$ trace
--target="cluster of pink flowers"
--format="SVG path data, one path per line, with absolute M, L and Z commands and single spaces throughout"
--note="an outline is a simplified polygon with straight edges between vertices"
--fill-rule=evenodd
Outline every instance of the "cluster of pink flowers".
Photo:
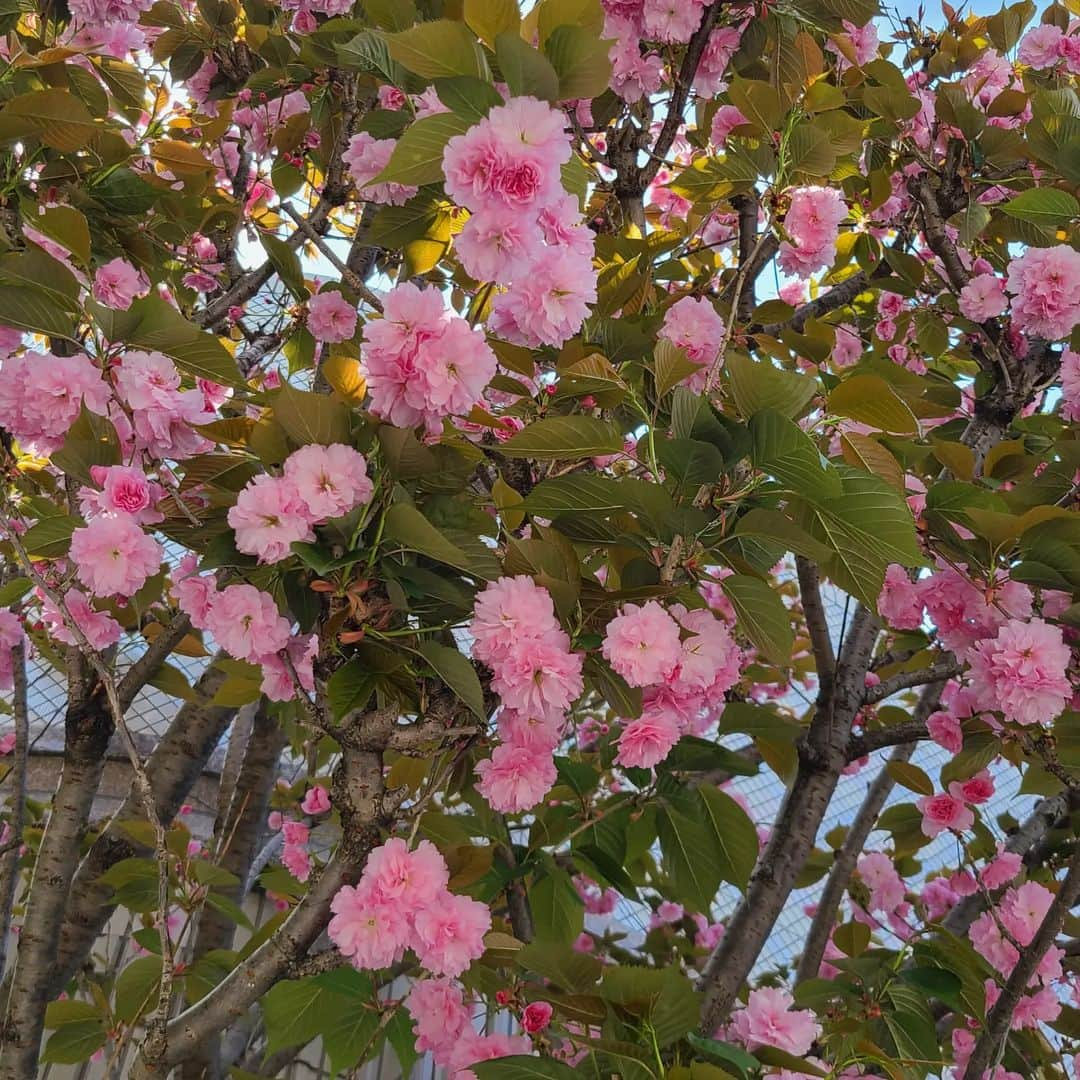
M 484 389 L 495 373 L 498 363 L 482 332 L 448 309 L 440 291 L 434 287 L 422 289 L 411 283 L 403 283 L 386 296 L 383 317 L 365 323 L 362 361 L 373 413 L 399 428 L 423 425 L 429 437 L 436 438 L 441 434 L 443 418 L 466 414 L 481 400 Z
M 29 351 L 19 356 L 8 356 L 0 365 L 0 414 L 5 428 L 27 448 L 47 455 L 61 446 L 68 431 L 79 415 L 82 403 L 93 413 L 105 416 L 110 402 L 109 389 L 96 366 L 85 354 L 63 356 Z
M 707 0 L 603 0 L 603 7 L 608 14 L 623 18 L 631 25 L 637 38 L 669 44 L 685 44 L 699 27 Z
M 778 255 L 779 266 L 785 273 L 805 277 L 832 264 L 835 259 L 839 227 L 849 211 L 840 191 L 834 188 L 807 186 L 793 189 L 790 193 L 790 205 L 784 220 L 784 229 L 790 239 L 781 242 Z
M 682 734 L 703 731 L 712 720 L 712 713 L 723 704 L 725 692 L 738 682 L 744 656 L 724 623 L 706 609 L 689 610 L 678 604 L 666 609 L 654 599 L 643 605 L 627 604 L 606 628 L 601 651 L 612 667 L 629 685 L 645 689 L 643 714 L 625 725 L 620 735 L 617 763 L 631 767 L 651 767 L 665 759 Z
M 944 567 L 926 578 L 913 582 L 902 568 L 892 565 L 887 571 L 878 607 L 883 618 L 896 629 L 917 629 L 922 623 L 924 609 L 937 628 L 940 642 L 970 664 L 971 688 L 969 710 L 1001 711 L 1005 719 L 1026 725 L 1050 723 L 1061 711 L 1073 693 L 1067 674 L 1070 656 L 1061 628 L 1032 617 L 1033 599 L 1030 588 L 1013 580 L 995 583 L 993 604 L 979 587 L 952 567 Z M 931 718 L 933 737 L 945 747 L 960 746 L 960 728 L 947 714 L 935 713 Z
M 159 569 L 163 554 L 160 544 L 144 532 L 133 515 L 120 511 L 99 514 L 82 527 L 75 529 L 72 535 L 69 554 L 75 564 L 78 579 L 93 595 L 130 597 Z
M 141 525 L 158 524 L 165 516 L 156 508 L 164 494 L 161 485 L 153 481 L 140 469 L 129 466 L 103 466 L 95 465 L 90 468 L 90 476 L 97 488 L 83 485 L 78 492 L 80 510 L 87 520 L 101 513 L 128 514 Z
M 1055 67 L 1059 62 L 1064 61 L 1068 71 L 1073 74 L 1080 74 L 1080 35 L 1069 33 L 1050 23 L 1043 23 L 1029 30 L 1021 40 L 1017 52 L 1017 57 L 1020 62 L 1038 70 Z
M 286 459 L 281 477 L 262 474 L 253 478 L 241 492 L 226 518 L 235 532 L 237 550 L 257 556 L 261 563 L 275 563 L 290 556 L 292 542 L 314 540 L 314 525 L 343 516 L 371 499 L 374 486 L 367 474 L 365 457 L 351 447 L 341 444 L 322 445 L 310 444 L 297 450 Z
M 793 1009 L 794 1000 L 787 990 L 780 988 L 761 988 L 750 992 L 746 1004 L 732 1015 L 729 1033 L 751 1051 L 761 1047 L 774 1047 L 796 1056 L 806 1055 L 822 1033 L 813 1011 Z
M 137 23 L 141 13 L 148 10 L 152 5 L 152 0 L 75 0 L 68 6 L 72 16 L 81 24 L 86 26 L 103 27 L 118 23 Z
M 436 1065 L 448 1069 L 455 1080 L 475 1080 L 475 1075 L 467 1066 L 503 1056 L 528 1054 L 532 1048 L 529 1038 L 499 1034 L 481 1035 L 474 1029 L 472 1015 L 460 986 L 445 978 L 418 981 L 412 988 L 405 1005 L 413 1019 L 417 1052 L 431 1054 Z M 532 1028 L 524 1024 L 526 1031 Z
M 311 298 L 308 304 L 308 315 L 307 328 L 318 342 L 339 343 L 351 339 L 355 333 L 357 322 L 357 313 L 354 305 L 348 302 L 340 292 L 333 289 L 324 289 Z
M 975 322 L 984 322 L 1002 314 L 1008 305 L 1002 280 L 993 273 L 982 273 L 971 278 L 961 291 L 958 298 L 958 305 L 961 312 L 965 317 Z
M 259 666 L 262 670 L 261 692 L 274 702 L 295 698 L 296 690 L 292 676 L 294 670 L 303 690 L 314 691 L 313 664 L 318 644 L 317 636 L 292 637 L 289 620 L 281 615 L 273 598 L 250 584 L 232 584 L 219 591 L 216 575 L 196 573 L 195 558 L 192 554 L 183 559 L 173 576 L 172 593 L 196 630 L 207 630 L 224 650 L 237 659 Z M 284 650 L 290 664 L 280 655 Z
M 689 360 L 699 365 L 699 370 L 684 378 L 683 384 L 696 394 L 704 391 L 711 367 L 717 362 L 725 334 L 725 323 L 708 299 L 687 296 L 680 299 L 665 312 L 664 321 L 658 335 L 684 351 Z
M 423 841 L 411 852 L 404 840 L 393 838 L 370 853 L 358 886 L 344 886 L 335 896 L 330 907 L 334 914 L 328 926 L 328 935 L 357 969 L 382 969 L 398 961 L 408 948 L 414 951 L 424 969 L 440 976 L 458 977 L 484 950 L 484 937 L 491 925 L 491 916 L 486 904 L 448 891 L 448 870 L 441 854 L 430 841 Z
M 454 243 L 464 269 L 477 279 L 509 286 L 496 296 L 489 324 L 492 331 L 512 341 L 531 346 L 543 344 L 560 346 L 579 329 L 596 297 L 596 275 L 591 263 L 593 245 L 591 232 L 582 224 L 575 200 L 562 188 L 561 169 L 572 153 L 563 115 L 544 102 L 528 96 L 511 98 L 466 132 L 449 140 L 443 158 L 446 191 L 472 213 Z
M 831 38 L 827 43 L 827 48 L 838 55 L 838 70 L 843 71 L 851 65 L 847 55 L 853 55 L 855 64 L 861 67 L 877 57 L 880 46 L 877 28 L 872 21 L 860 27 L 845 19 L 842 24 L 848 48 L 844 48 Z
M 208 423 L 215 417 L 202 388 L 181 389 L 181 377 L 172 360 L 158 352 L 129 351 L 125 353 L 120 364 L 112 371 L 117 395 L 127 404 L 130 415 L 116 407 L 109 414 L 123 444 L 131 445 L 157 459 L 182 459 L 208 450 L 212 444 L 192 427 Z
M 295 90 L 268 101 L 265 94 L 260 95 L 261 100 L 256 100 L 249 90 L 245 99 L 244 91 L 240 95 L 245 104 L 233 112 L 233 119 L 238 125 L 250 131 L 252 146 L 258 154 L 265 155 L 270 151 L 275 135 L 291 118 L 310 112 L 310 104 L 303 90 Z
M 15 613 L 7 609 L 1 609 L 0 614 L 0 690 L 9 690 L 13 688 L 14 670 L 13 650 L 23 641 L 23 631 L 21 621 Z
M 281 862 L 297 881 L 303 883 L 308 881 L 311 871 L 311 860 L 308 848 L 310 828 L 302 822 L 287 820 L 283 820 L 281 824 L 282 840 Z
M 352 137 L 343 159 L 364 199 L 381 204 L 402 205 L 417 193 L 417 187 L 390 182 L 371 183 L 386 168 L 397 142 L 395 139 L 378 139 L 367 132 L 360 132 Z
M 480 778 L 477 787 L 493 808 L 502 812 L 518 812 L 535 806 L 556 780 L 553 752 L 562 736 L 566 711 L 583 690 L 583 657 L 571 649 L 571 641 L 557 620 L 550 594 L 525 575 L 501 578 L 478 593 L 470 626 L 473 655 L 493 670 L 492 688 L 503 702 L 497 721 L 501 743 L 494 748 L 491 758 L 475 766 Z
M 614 40 L 607 56 L 612 63 L 611 88 L 620 98 L 631 104 L 656 93 L 663 83 L 666 70 L 663 58 L 655 51 L 642 52 L 640 45 L 640 32 L 632 19 L 620 17 L 613 9 L 615 5 L 605 3 L 606 15 L 603 34 L 605 39 Z M 626 6 L 619 3 L 620 9 Z
M 64 594 L 63 600 L 72 621 L 93 648 L 100 651 L 116 643 L 122 634 L 121 624 L 107 613 L 96 610 L 84 592 L 70 587 Z M 53 638 L 62 643 L 73 646 L 80 644 L 66 622 L 63 614 L 49 598 L 40 595 L 42 621 Z
M 1014 969 L 1020 957 L 1019 949 L 1031 944 L 1053 901 L 1055 895 L 1043 885 L 1030 881 L 1006 890 L 995 908 L 983 912 L 970 926 L 968 936 L 975 950 L 1000 974 L 1007 977 Z M 1065 951 L 1052 944 L 1039 963 L 1029 990 L 1015 1011 L 1012 1020 L 1012 1028 L 1034 1027 L 1041 1022 L 1052 1022 L 1060 1013 L 1061 1003 L 1050 984 L 1062 977 Z M 998 987 L 991 979 L 986 983 L 988 1009 L 999 994 Z
M 1025 621 L 1013 619 L 1003 624 L 994 638 L 985 638 L 976 644 L 969 655 L 971 684 L 976 708 L 1001 711 L 1005 719 L 1024 725 L 1048 724 L 1059 715 L 1073 694 L 1067 673 L 1072 651 L 1064 641 L 1062 629 L 1037 618 Z
M 915 804 L 922 814 L 921 830 L 928 838 L 936 838 L 942 831 L 963 832 L 974 826 L 974 813 L 968 803 L 985 802 L 984 789 L 981 783 L 969 791 L 966 785 L 953 781 L 946 792 L 920 798 Z
M 127 310 L 135 298 L 146 296 L 149 290 L 149 282 L 143 273 L 122 258 L 118 257 L 103 265 L 96 271 L 93 284 L 93 295 L 96 300 L 108 307 L 119 310 Z
M 1065 244 L 1043 248 L 1031 247 L 1008 264 L 1007 289 L 1013 296 L 1011 308 L 1013 324 L 1018 330 L 1052 340 L 1066 338 L 1080 321 L 1080 253 Z

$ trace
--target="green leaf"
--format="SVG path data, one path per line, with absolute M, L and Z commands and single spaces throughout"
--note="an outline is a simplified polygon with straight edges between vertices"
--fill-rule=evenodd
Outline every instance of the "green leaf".
M 687 976 L 676 968 L 651 969 L 629 966 L 609 966 L 604 970 L 601 993 L 604 998 L 632 1012 L 646 1016 L 658 1046 L 666 1046 L 684 1037 L 696 1027 L 700 1017 L 700 995 L 696 992 Z
M 953 972 L 940 967 L 901 968 L 899 976 L 902 980 L 928 996 L 936 998 L 962 1014 L 967 1011 L 967 1007 L 961 995 L 963 984 L 961 979 Z
M 274 417 L 292 441 L 299 445 L 314 444 L 327 445 L 335 443 L 348 443 L 350 430 L 349 410 L 344 404 L 332 396 L 297 389 L 286 382 L 273 398 Z
M 527 457 L 542 460 L 570 460 L 614 454 L 623 450 L 624 434 L 611 423 L 593 417 L 581 416 L 557 416 L 535 421 L 499 447 L 499 452 L 506 457 Z
M 465 0 L 463 16 L 467 25 L 488 45 L 494 46 L 497 37 L 504 32 L 517 32 L 520 22 L 520 16 L 516 0 Z
M 384 541 L 396 541 L 408 550 L 412 550 L 443 563 L 477 574 L 487 580 L 493 580 L 499 576 L 498 564 L 483 545 L 475 552 L 464 550 L 436 528 L 415 508 L 402 502 L 391 507 L 386 515 L 384 525 Z
M 816 381 L 805 376 L 777 368 L 766 361 L 754 361 L 747 354 L 735 351 L 728 357 L 725 366 L 733 398 L 740 414 L 746 419 L 763 410 L 773 410 L 791 418 L 800 416 L 820 389 Z
M 918 430 L 917 420 L 907 404 L 882 377 L 870 374 L 855 374 L 845 379 L 833 390 L 828 399 L 828 410 L 832 412 L 871 426 L 883 432 L 914 435 Z
M 875 607 L 887 567 L 892 563 L 912 567 L 922 565 L 924 560 L 918 544 L 913 517 L 902 494 L 878 477 L 837 465 L 842 478 L 843 492 L 840 497 L 813 505 L 805 503 L 801 511 L 803 524 L 814 537 L 831 548 L 835 556 L 821 567 L 835 583 L 869 606 Z
M 603 964 L 594 957 L 578 952 L 568 945 L 559 945 L 549 942 L 526 945 L 515 953 L 515 961 L 523 970 L 537 974 L 550 981 L 563 990 L 581 993 L 590 991 L 600 979 Z
M 657 459 L 664 470 L 666 480 L 674 480 L 684 495 L 693 495 L 701 485 L 717 483 L 723 471 L 723 455 L 713 444 L 699 440 L 675 439 L 658 441 L 656 448 Z
M 612 42 L 580 26 L 560 25 L 553 30 L 544 44 L 544 52 L 558 76 L 558 100 L 592 99 L 604 93 L 610 80 L 612 64 L 607 55 Z
M 579 1071 L 551 1058 L 542 1058 L 525 1055 L 512 1055 L 469 1065 L 479 1080 L 579 1080 Z
M 7 581 L 0 586 L 0 608 L 6 608 L 10 607 L 22 599 L 33 587 L 33 582 L 28 578 L 17 577 Z
M 284 1047 L 303 1045 L 323 1032 L 327 1019 L 323 1011 L 326 1006 L 327 991 L 314 978 L 298 980 L 282 980 L 268 990 L 261 1000 L 261 1004 L 267 1035 L 267 1052 L 271 1053 Z
M 259 240 L 282 281 L 297 298 L 302 301 L 308 297 L 309 291 L 304 282 L 303 270 L 297 252 L 288 243 L 269 232 L 259 232 Z
M 503 99 L 491 83 L 468 76 L 456 76 L 454 77 L 435 80 L 435 88 L 440 101 L 455 114 L 471 123 L 475 123 L 484 118 L 490 109 L 503 103 Z
M 792 491 L 798 493 L 815 502 L 837 497 L 841 494 L 842 487 L 839 475 L 827 464 L 811 439 L 793 422 L 780 413 L 769 409 L 753 414 L 749 422 L 752 444 L 751 457 L 754 465 L 766 472 Z
M 484 78 L 488 76 L 487 65 L 480 47 L 466 25 L 459 20 L 440 19 L 421 23 L 398 33 L 383 35 L 390 56 L 410 71 L 427 79 L 432 79 L 462 75 Z
M 63 515 L 55 515 L 41 520 L 27 531 L 21 539 L 28 553 L 33 557 L 49 559 L 62 557 L 67 554 L 73 531 L 81 524 L 77 519 Z
M 327 684 L 327 699 L 335 720 L 340 720 L 351 712 L 365 708 L 375 688 L 372 674 L 358 658 L 352 658 L 332 674 Z
M 106 1032 L 104 1020 L 99 1014 L 96 1019 L 89 1019 L 64 1024 L 58 1027 L 45 1044 L 40 1060 L 44 1064 L 75 1064 L 86 1061 L 100 1048 L 106 1043 Z
M 934 785 L 929 776 L 919 767 L 907 762 L 897 761 L 888 761 L 885 767 L 887 772 L 892 779 L 906 788 L 922 796 L 932 796 L 934 792 Z
M 703 366 L 689 359 L 685 351 L 665 338 L 659 338 L 656 343 L 653 353 L 653 369 L 657 395 L 662 397 L 688 377 L 699 372 Z
M 1029 188 L 998 207 L 1007 215 L 1046 229 L 1056 230 L 1059 226 L 1068 224 L 1080 215 L 1080 204 L 1072 194 L 1053 188 Z
M 671 882 L 672 894 L 692 910 L 704 913 L 710 912 L 722 879 L 721 863 L 714 845 L 714 834 L 711 821 L 706 815 L 704 804 L 697 792 L 688 791 L 663 797 L 657 819 L 658 833 L 664 868 Z
M 481 720 L 487 720 L 483 692 L 478 676 L 470 661 L 459 650 L 439 645 L 430 641 L 423 641 L 418 649 L 436 673 L 470 709 Z
M 114 1014 L 129 1024 L 156 1006 L 159 989 L 162 963 L 160 956 L 139 957 L 126 965 L 117 978 L 114 990 Z
M 495 40 L 495 50 L 500 70 L 512 94 L 516 96 L 529 95 L 552 103 L 559 99 L 559 75 L 546 57 L 524 41 L 516 31 L 500 33 Z
M 52 462 L 56 467 L 86 483 L 90 483 L 90 470 L 97 465 L 107 466 L 118 465 L 121 461 L 121 451 L 119 437 L 111 421 L 88 410 L 84 403 L 81 407 L 79 417 L 68 430 L 62 448 L 52 454 Z
M 390 1021 L 386 1026 L 386 1037 L 397 1057 L 402 1077 L 411 1077 L 414 1065 L 419 1058 L 417 1051 L 412 1019 L 407 1009 L 403 1005 L 398 1007 Z
M 368 183 L 373 184 L 390 182 L 418 187 L 427 184 L 441 183 L 444 178 L 442 162 L 445 148 L 450 139 L 467 131 L 473 121 L 454 112 L 448 112 L 422 118 L 411 124 L 396 143 L 386 167 Z
M 584 905 L 576 891 L 569 874 L 562 870 L 554 869 L 528 886 L 528 898 L 533 915 L 537 942 L 569 945 L 583 931 Z
M 814 561 L 820 561 L 829 557 L 831 553 L 827 547 L 811 536 L 795 522 L 778 511 L 759 508 L 753 508 L 737 520 L 734 536 L 760 536 L 780 543 L 793 553 L 804 556 Z
M 752 1073 L 756 1074 L 759 1068 L 759 1060 L 740 1047 L 690 1033 L 686 1039 L 694 1049 L 708 1057 L 720 1062 L 740 1080 L 745 1080 Z
M 825 1077 L 829 1074 L 802 1058 L 775 1047 L 767 1046 L 760 1046 L 754 1052 L 754 1056 L 760 1061 L 769 1066 L 791 1071 L 792 1073 L 815 1077 Z
M 358 1003 L 343 995 L 327 993 L 319 1004 L 320 1010 L 323 1014 L 320 1027 L 323 1043 L 329 1058 L 331 1074 L 340 1076 L 349 1073 L 376 1049 L 380 1017 L 378 1012 L 360 1007 Z
M 132 857 L 117 862 L 98 878 L 99 882 L 114 889 L 112 901 L 133 911 L 143 913 L 156 910 L 158 902 L 158 868 L 155 860 L 141 857 Z
M 698 790 L 704 805 L 706 818 L 714 833 L 714 845 L 720 864 L 721 879 L 735 885 L 744 893 L 758 856 L 759 841 L 756 829 L 744 810 L 729 796 L 717 787 L 702 785 Z
M 108 340 L 163 353 L 174 361 L 180 369 L 193 376 L 205 378 L 228 386 L 241 387 L 246 385 L 233 358 L 216 337 L 199 329 L 166 301 L 153 293 L 146 297 L 135 300 L 126 312 L 114 312 L 97 305 L 89 305 L 95 313 L 95 318 Z
M 733 605 L 739 625 L 764 656 L 777 665 L 786 666 L 791 663 L 794 638 L 791 618 L 778 593 L 767 583 L 751 576 L 736 574 L 724 579 L 721 583 L 722 589 Z
M 70 153 L 83 149 L 104 128 L 97 123 L 81 100 L 67 91 L 59 88 L 50 88 L 14 96 L 7 100 L 0 111 L 0 141 L 27 138 L 35 138 L 61 152 Z

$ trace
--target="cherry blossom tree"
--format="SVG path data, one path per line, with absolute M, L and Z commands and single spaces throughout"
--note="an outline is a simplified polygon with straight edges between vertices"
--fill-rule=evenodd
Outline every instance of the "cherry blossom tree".
M 900 20 L 868 0 L 538 0 L 64 0 L 36 5 L 2 5 L 0 256 L 0 687 L 9 692 L 2 729 L 0 1080 L 94 1059 L 101 1076 L 274 1077 L 317 1039 L 339 1076 L 391 1046 L 405 1072 L 425 1053 L 456 1078 L 1004 1080 L 1074 1077 L 1080 1047 L 1077 636 L 1080 625 L 1080 203 L 1080 38 L 1074 1 Z M 68 688 L 58 786 L 47 805 L 26 797 L 34 709 L 27 664 L 62 672 Z M 229 746 L 212 835 L 191 835 L 181 810 L 215 748 Z M 168 728 L 148 753 L 132 732 L 136 700 L 151 686 L 176 702 Z M 107 818 L 94 809 L 108 750 L 118 743 L 130 762 L 131 792 Z M 95 943 L 117 911 L 134 920 L 130 947 L 104 958 Z M 813 887 L 796 950 L 778 950 L 777 923 Z M 827 828 L 842 783 L 858 783 L 862 805 L 840 828 Z M 774 815 L 746 798 L 752 775 L 784 794 Z

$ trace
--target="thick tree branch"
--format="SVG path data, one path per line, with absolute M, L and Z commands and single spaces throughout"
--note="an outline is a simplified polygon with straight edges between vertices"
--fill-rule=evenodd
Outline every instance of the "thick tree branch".
M 869 788 L 835 859 L 818 902 L 818 908 L 808 933 L 796 972 L 796 981 L 801 982 L 817 976 L 831 934 L 835 924 L 836 914 L 858 859 L 896 782 L 884 764 Z M 915 711 L 914 721 L 923 725 L 940 700 L 941 685 L 935 684 L 925 688 Z M 907 742 L 895 748 L 889 762 L 907 762 L 915 750 L 915 742 Z
M 117 684 L 117 695 L 121 706 L 125 711 L 129 708 L 140 691 L 150 682 L 174 649 L 189 632 L 191 628 L 189 616 L 181 612 L 177 612 L 170 621 L 149 643 L 146 649 L 132 665 Z
M 20 878 L 18 870 L 24 828 L 29 738 L 28 683 L 26 665 L 26 645 L 24 640 L 16 646 L 12 654 L 13 673 L 12 719 L 14 724 L 15 744 L 8 774 L 10 781 L 10 811 L 7 822 L 12 835 L 0 860 L 0 972 L 6 969 L 6 952 L 17 885 Z
M 815 659 L 819 686 L 826 680 L 831 684 L 836 662 L 831 636 L 820 590 L 820 574 L 817 567 L 803 556 L 796 556 L 796 566 L 804 615 Z
M 981 1080 L 985 1072 L 1000 1059 L 1015 1010 L 1043 958 L 1058 936 L 1066 916 L 1080 899 L 1080 850 L 1072 856 L 1066 876 L 1060 885 L 1057 894 L 1030 944 L 1023 950 L 1001 993 L 987 1017 L 986 1024 L 976 1043 L 963 1075 L 963 1080 Z
M 54 968 L 48 980 L 49 997 L 55 997 L 89 955 L 95 940 L 115 909 L 110 886 L 99 883 L 102 874 L 111 866 L 126 858 L 146 853 L 146 849 L 136 843 L 123 827 L 124 823 L 145 817 L 141 791 L 133 784 L 125 799 L 78 864 L 59 936 Z M 154 794 L 156 812 L 164 822 L 174 817 L 220 741 L 236 709 L 211 704 L 214 697 L 227 678 L 226 671 L 212 663 L 193 686 L 192 698 L 181 706 L 145 766 Z

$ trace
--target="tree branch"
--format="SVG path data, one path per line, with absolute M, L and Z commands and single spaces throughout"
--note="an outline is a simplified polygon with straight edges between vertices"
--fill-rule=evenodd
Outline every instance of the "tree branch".
M 902 672 L 865 690 L 864 695 L 864 705 L 875 704 L 902 690 L 939 682 L 944 682 L 959 675 L 963 669 L 963 665 L 954 659 L 914 671 Z
M 836 663 L 834 651 L 820 590 L 820 574 L 817 567 L 802 556 L 796 556 L 796 566 L 804 615 L 815 659 L 819 686 L 826 680 L 831 684 Z
M 160 632 L 150 641 L 147 648 L 132 665 L 117 684 L 117 695 L 121 708 L 126 712 L 138 694 L 156 674 L 173 650 L 191 629 L 190 619 L 185 613 L 177 612 L 167 626 L 161 628 Z
M 0 860 L 0 972 L 6 969 L 6 954 L 16 889 L 19 878 L 18 867 L 24 828 L 29 744 L 28 683 L 26 665 L 26 645 L 24 639 L 13 650 L 13 683 L 12 716 L 14 724 L 15 742 L 13 757 L 8 774 L 12 781 L 10 798 L 11 808 L 8 822 L 12 836 Z

